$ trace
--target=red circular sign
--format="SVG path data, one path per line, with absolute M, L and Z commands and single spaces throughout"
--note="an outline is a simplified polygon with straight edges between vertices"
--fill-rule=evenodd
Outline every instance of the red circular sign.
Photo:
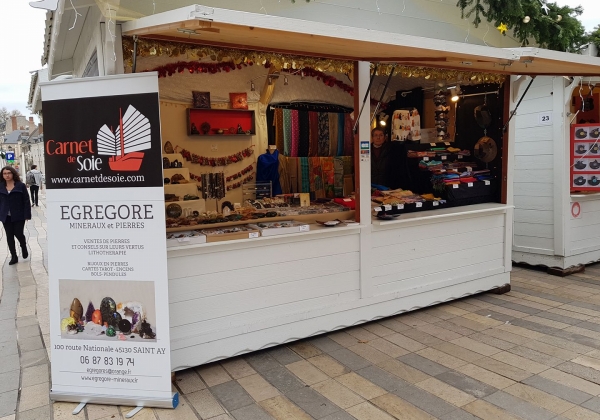
M 572 203 L 571 213 L 574 218 L 578 218 L 580 216 L 581 212 L 581 208 L 579 203 L 577 202 L 573 202 L 575 203 Z

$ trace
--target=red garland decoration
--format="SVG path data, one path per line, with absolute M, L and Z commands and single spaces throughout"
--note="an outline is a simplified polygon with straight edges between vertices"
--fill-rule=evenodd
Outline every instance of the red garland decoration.
M 245 67 L 253 64 L 251 62 L 247 63 L 236 64 L 232 62 L 206 63 L 192 61 L 190 62 L 179 62 L 157 67 L 151 70 L 145 70 L 151 72 L 158 72 L 158 77 L 163 77 L 172 76 L 178 73 L 184 73 L 186 70 L 190 73 L 206 73 L 215 74 L 221 72 L 228 72 Z M 354 88 L 340 80 L 315 69 L 309 67 L 305 67 L 300 71 L 303 71 L 305 76 L 314 77 L 318 80 L 322 80 L 324 84 L 330 87 L 336 86 L 352 96 L 354 95 Z M 289 73 L 298 73 L 300 69 L 282 69 L 282 71 Z M 268 69 L 273 65 L 269 62 L 265 62 L 264 67 Z
M 243 184 L 250 181 L 254 179 L 254 175 L 249 175 L 240 181 L 233 184 L 227 186 L 225 190 L 230 191 L 241 187 L 242 185 Z
M 175 152 L 179 152 L 188 162 L 194 163 L 203 166 L 209 166 L 213 167 L 220 166 L 225 166 L 242 161 L 245 158 L 251 156 L 254 152 L 252 146 L 232 155 L 224 157 L 208 157 L 197 155 L 178 146 L 175 147 Z
M 239 172 L 230 176 L 226 177 L 226 182 L 229 182 L 237 179 L 250 172 L 254 169 L 253 165 L 249 165 L 249 166 L 243 169 Z M 190 178 L 194 180 L 202 182 L 201 181 L 201 177 L 192 173 L 190 173 Z

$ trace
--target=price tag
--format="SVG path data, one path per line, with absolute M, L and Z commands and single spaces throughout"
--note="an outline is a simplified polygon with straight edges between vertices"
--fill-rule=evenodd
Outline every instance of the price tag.
M 259 232 L 253 232 L 249 233 L 249 238 L 258 238 L 259 236 Z
M 404 208 L 404 204 L 398 204 L 397 207 L 398 210 L 403 210 Z
M 444 143 L 446 146 L 450 146 L 452 144 L 449 142 L 444 142 Z
M 345 202 L 351 202 L 352 200 L 353 199 L 345 198 L 342 200 Z
M 380 207 L 377 207 L 373 209 L 375 212 L 380 212 L 384 210 Z
M 435 147 L 436 145 L 436 143 L 432 142 L 434 143 L 430 143 L 431 148 L 432 147 Z
M 472 167 L 467 166 L 466 169 L 468 172 L 472 172 Z
M 304 232 L 309 231 L 309 225 L 302 225 L 299 227 L 300 232 Z
M 445 155 L 441 155 L 441 159 L 442 161 L 447 160 L 447 156 Z
M 390 205 L 384 205 L 384 209 L 387 211 L 388 211 L 392 210 L 392 206 Z
M 453 184 L 453 189 L 458 189 L 459 187 L 459 185 L 457 184 Z
M 182 238 L 177 238 L 177 241 L 181 243 L 182 242 L 189 242 L 190 240 L 190 238 L 188 237 L 184 237 Z
M 492 185 L 490 184 L 492 183 L 488 180 L 486 180 L 484 181 L 486 186 Z
M 437 201 L 433 201 L 433 205 L 434 207 L 439 205 L 439 202 Z
M 439 169 L 439 172 L 444 173 L 447 171 L 445 169 L 441 169 L 440 171 Z
M 416 208 L 420 208 L 424 205 L 423 204 L 422 202 L 416 202 L 415 205 L 416 203 Z
M 469 188 L 470 187 L 473 187 L 473 183 L 471 182 L 467 184 Z
M 423 157 L 423 161 L 428 162 L 429 161 L 429 157 Z
M 458 155 L 458 159 L 463 159 L 463 155 Z

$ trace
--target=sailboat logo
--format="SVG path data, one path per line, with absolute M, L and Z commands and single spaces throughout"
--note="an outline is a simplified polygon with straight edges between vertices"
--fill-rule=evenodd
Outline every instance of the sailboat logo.
M 151 128 L 149 120 L 135 108 L 130 105 L 123 116 L 121 108 L 120 113 L 119 125 L 115 131 L 109 128 L 106 124 L 101 127 L 97 135 L 97 140 L 98 154 L 111 156 L 109 159 L 109 166 L 112 171 L 139 171 L 144 155 L 143 150 L 151 149 Z

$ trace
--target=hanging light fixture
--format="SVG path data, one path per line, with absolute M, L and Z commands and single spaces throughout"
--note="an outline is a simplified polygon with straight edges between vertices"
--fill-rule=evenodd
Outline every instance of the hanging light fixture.
M 451 100 L 452 102 L 456 102 L 459 100 L 461 92 L 460 87 L 460 85 L 456 85 L 455 87 L 450 88 Z
M 386 126 L 387 124 L 388 118 L 389 120 L 389 115 L 388 115 L 384 113 L 380 113 L 379 116 L 380 117 L 379 121 L 379 125 L 382 126 Z
M 285 76 L 284 77 L 284 85 L 286 85 L 287 87 L 288 83 L 288 79 L 287 75 Z
M 301 80 L 304 80 L 305 76 L 303 69 L 301 72 Z
M 269 76 L 268 79 L 268 85 L 272 85 L 273 84 L 273 80 L 271 76 Z
M 250 90 L 254 92 L 255 90 L 255 85 L 253 81 L 250 82 L 251 88 Z

